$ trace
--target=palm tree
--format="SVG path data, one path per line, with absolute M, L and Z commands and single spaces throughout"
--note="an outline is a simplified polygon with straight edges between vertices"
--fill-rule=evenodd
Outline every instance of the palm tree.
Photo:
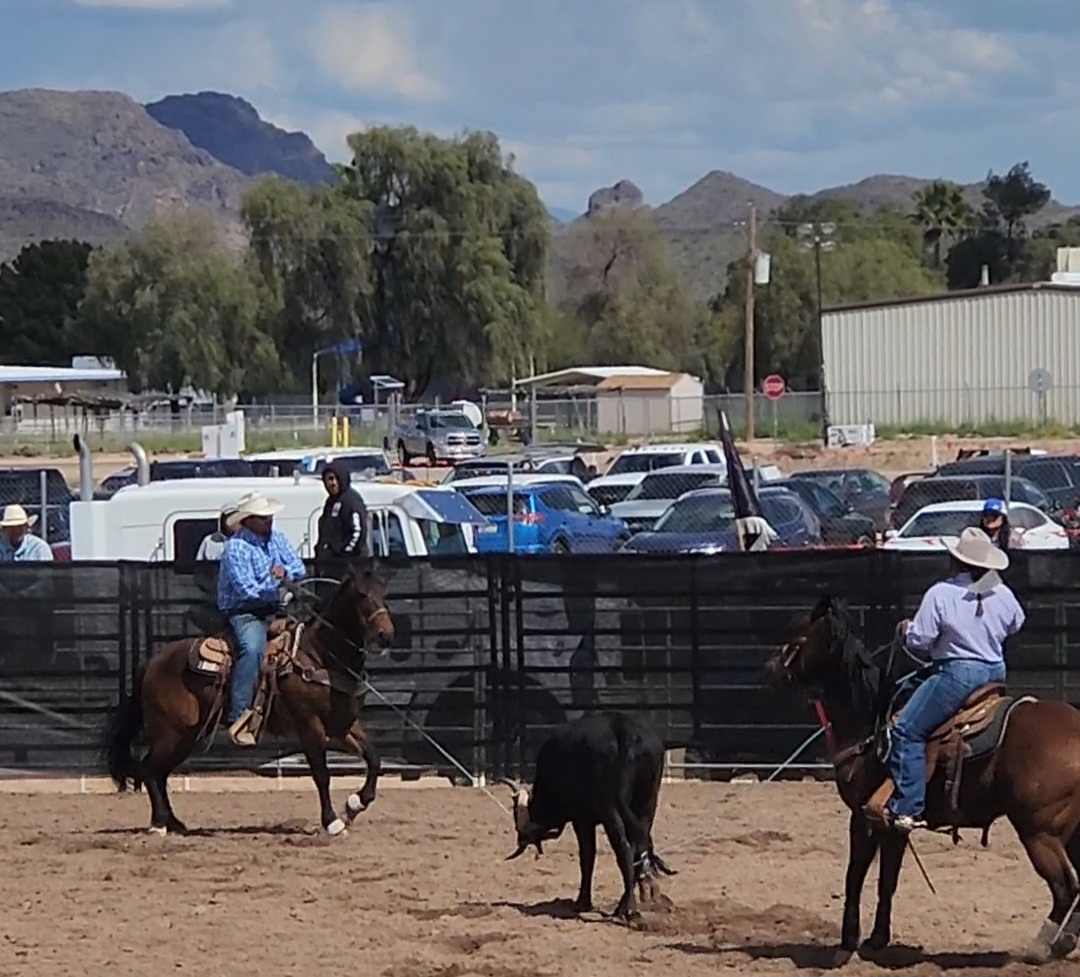
M 956 240 L 974 224 L 974 212 L 970 204 L 965 200 L 962 187 L 949 181 L 936 180 L 927 184 L 913 195 L 914 211 L 910 217 L 923 228 L 923 238 L 926 249 L 932 251 L 934 267 L 941 267 L 943 243 L 946 239 Z

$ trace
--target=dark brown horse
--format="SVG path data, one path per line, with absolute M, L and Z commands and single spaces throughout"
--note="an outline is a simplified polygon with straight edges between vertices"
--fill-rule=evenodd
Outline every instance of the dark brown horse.
M 935 769 L 927 786 L 925 816 L 929 828 L 981 828 L 985 833 L 993 822 L 1004 816 L 1013 825 L 1034 867 L 1050 888 L 1053 907 L 1024 956 L 1031 963 L 1064 956 L 1075 948 L 1080 930 L 1080 830 L 1080 711 L 1061 701 L 1019 700 L 1012 706 L 999 745 L 984 756 L 966 760 L 956 794 L 946 790 L 944 769 Z M 859 946 L 861 890 L 871 862 L 880 851 L 877 911 L 867 948 L 882 949 L 890 943 L 892 902 L 907 845 L 905 836 L 876 824 L 863 809 L 889 775 L 879 756 L 880 734 L 897 690 L 898 671 L 911 671 L 910 660 L 901 670 L 899 656 L 885 654 L 891 645 L 870 653 L 852 630 L 845 604 L 823 596 L 799 634 L 767 663 L 773 680 L 805 689 L 820 703 L 829 726 L 837 788 L 851 814 L 841 944 L 846 952 Z
M 394 625 L 384 600 L 385 586 L 370 564 L 351 569 L 333 594 L 294 638 L 296 625 L 290 625 L 286 651 L 279 657 L 264 727 L 271 736 L 283 736 L 293 729 L 306 756 L 319 796 L 323 829 L 336 835 L 374 800 L 381 761 L 359 722 L 358 674 L 363 667 L 364 648 L 377 644 L 386 648 L 394 638 Z M 225 704 L 226 684 L 220 676 L 199 674 L 190 664 L 202 638 L 189 638 L 167 643 L 137 670 L 132 696 L 121 699 L 105 730 L 105 755 L 110 776 L 121 792 L 131 785 L 137 790 L 145 783 L 151 804 L 151 831 L 160 834 L 186 832 L 186 827 L 173 813 L 167 790 L 168 775 L 189 757 L 199 740 L 213 735 Z M 362 787 L 347 798 L 345 814 L 339 818 L 331 803 L 326 755 L 329 744 L 338 744 L 363 756 L 367 773 Z M 137 758 L 134 751 L 137 740 L 146 744 L 144 756 Z

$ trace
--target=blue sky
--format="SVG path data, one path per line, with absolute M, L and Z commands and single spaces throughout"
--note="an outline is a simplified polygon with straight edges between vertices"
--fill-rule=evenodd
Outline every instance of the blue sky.
M 975 180 L 1024 158 L 1061 201 L 1080 204 L 1080 109 L 1071 68 L 1080 40 L 1079 0 L 473 0 L 386 0 L 372 3 L 323 0 L 0 0 L 0 88 L 117 89 L 145 102 L 172 93 L 212 89 L 241 94 L 277 125 L 305 130 L 331 159 L 343 159 L 345 133 L 372 123 L 410 123 L 448 136 L 464 127 L 493 129 L 550 206 L 581 211 L 591 190 L 624 177 L 636 181 L 651 204 L 663 202 L 712 169 L 725 169 L 783 192 L 807 192 L 881 172 Z

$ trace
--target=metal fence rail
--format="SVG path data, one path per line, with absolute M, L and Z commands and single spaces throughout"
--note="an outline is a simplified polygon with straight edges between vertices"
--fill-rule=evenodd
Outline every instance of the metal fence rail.
M 591 709 L 638 711 L 656 726 L 669 748 L 686 748 L 688 762 L 731 772 L 777 766 L 815 731 L 817 720 L 807 704 L 763 685 L 762 666 L 825 589 L 847 599 L 868 644 L 887 641 L 898 618 L 912 614 L 924 589 L 946 569 L 941 556 L 909 556 L 881 551 L 735 554 L 706 557 L 589 556 L 489 557 L 383 565 L 399 641 L 388 654 L 370 659 L 371 684 L 379 691 L 365 702 L 364 720 L 388 761 L 450 769 L 421 729 L 471 772 L 515 776 L 527 774 L 543 735 L 555 725 Z M 199 594 L 188 569 L 164 564 L 68 564 L 0 566 L 0 765 L 6 772 L 96 772 L 102 723 L 142 661 L 163 641 L 192 633 L 186 613 Z M 1028 623 L 1010 650 L 1010 682 L 1018 692 L 1080 703 L 1080 553 L 1016 554 L 1006 576 L 1027 609 Z M 268 741 L 252 752 L 212 749 L 191 759 L 188 770 L 252 767 L 295 752 L 297 744 Z M 802 755 L 795 769 L 822 762 L 820 740 Z

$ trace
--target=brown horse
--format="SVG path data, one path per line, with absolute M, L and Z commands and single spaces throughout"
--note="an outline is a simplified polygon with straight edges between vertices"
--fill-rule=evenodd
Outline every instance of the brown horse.
M 997 709 L 1005 721 L 986 750 L 963 761 L 951 778 L 940 762 L 932 772 L 927 786 L 925 816 L 930 829 L 982 828 L 985 833 L 993 822 L 1005 816 L 1014 827 L 1034 867 L 1050 888 L 1053 907 L 1024 956 L 1028 961 L 1040 963 L 1072 952 L 1080 932 L 1080 712 L 1067 703 L 1023 698 L 1013 702 L 1003 699 Z M 882 949 L 890 943 L 892 902 L 907 845 L 906 836 L 884 828 L 868 815 L 866 804 L 886 784 L 887 770 L 881 759 L 882 734 L 898 689 L 897 656 L 884 654 L 893 644 L 869 653 L 852 630 L 845 604 L 823 596 L 796 638 L 770 659 L 767 669 L 777 683 L 798 686 L 816 698 L 828 723 L 838 792 L 851 813 L 841 944 L 844 951 L 857 950 L 860 936 L 860 897 L 868 868 L 880 850 L 877 910 L 867 949 Z
M 374 643 L 386 648 L 394 638 L 394 626 L 384 599 L 385 586 L 369 564 L 352 568 L 306 627 L 289 624 L 273 674 L 264 729 L 276 737 L 295 731 L 310 768 L 319 795 L 322 827 L 331 835 L 337 834 L 374 800 L 381 761 L 358 720 L 359 703 L 357 675 L 363 667 L 364 649 Z M 172 811 L 167 788 L 168 775 L 189 757 L 198 742 L 214 735 L 224 707 L 228 681 L 220 675 L 203 675 L 193 666 L 202 638 L 188 638 L 168 643 L 137 670 L 132 696 L 123 698 L 106 725 L 104 749 L 109 774 L 119 790 L 146 785 L 151 805 L 151 831 L 158 834 L 188 831 Z M 345 814 L 339 819 L 331 803 L 326 753 L 331 742 L 356 752 L 365 760 L 366 776 L 362 787 L 347 798 Z M 138 759 L 133 751 L 137 739 L 146 743 L 146 753 Z

